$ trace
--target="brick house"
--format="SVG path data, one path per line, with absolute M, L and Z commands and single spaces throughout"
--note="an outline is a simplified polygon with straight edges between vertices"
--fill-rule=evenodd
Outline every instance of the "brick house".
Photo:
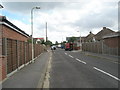
M 87 42 L 83 43 L 82 46 L 83 51 L 86 51 L 95 53 L 104 54 L 113 55 L 117 55 L 118 56 L 119 55 L 120 57 L 120 52 L 119 54 L 120 50 L 120 44 L 119 46 L 120 37 L 120 32 L 116 32 L 111 30 L 111 29 L 104 27 L 103 28 L 103 29 L 95 35 L 91 34 L 91 38 L 90 35 L 90 33 L 87 38 L 86 36 L 87 41 L 86 39 Z M 91 40 L 94 39 L 94 41 Z M 90 38 L 88 38 L 89 36 Z
M 117 33 L 108 28 L 104 27 L 103 28 L 103 29 L 96 34 L 93 34 L 90 30 L 90 32 L 84 39 L 85 42 L 90 42 L 99 41 L 103 39 L 102 37 L 104 37 L 104 36 L 112 33 L 113 34 Z
M 116 32 L 111 30 L 111 29 L 104 27 L 103 28 L 103 29 L 94 36 L 96 41 L 99 41 L 103 39 L 102 37 L 104 37 L 104 36 L 112 33 L 116 33 Z
M 4 16 L 0 16 L 0 82 L 5 79 L 7 75 L 6 70 L 7 61 L 7 57 L 4 53 L 3 55 L 3 47 L 5 47 L 5 45 L 3 45 L 3 38 L 7 38 L 16 40 L 23 41 L 27 42 L 27 41 L 29 37 L 29 35 L 27 34 L 19 28 L 6 19 L 6 17 Z
M 95 36 L 90 30 L 90 32 L 85 38 L 85 42 L 92 42 L 93 40 L 94 35 Z
M 103 37 L 104 45 L 105 48 L 103 53 L 111 54 L 112 55 L 116 55 L 120 56 L 120 52 L 119 54 L 120 50 L 120 44 L 119 46 L 120 38 L 120 32 L 118 32 L 114 33 L 108 34 Z M 110 51 L 107 50 L 106 47 L 109 47 Z

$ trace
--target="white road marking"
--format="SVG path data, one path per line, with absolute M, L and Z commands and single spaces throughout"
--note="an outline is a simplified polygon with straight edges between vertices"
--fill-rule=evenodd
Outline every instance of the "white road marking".
M 120 63 L 116 62 L 114 62 L 112 63 L 119 64 L 120 64 Z
M 69 55 L 69 57 L 74 58 L 73 56 Z
M 50 57 L 50 61 L 52 59 L 51 55 Z
M 76 58 L 77 61 L 80 61 L 78 60 L 80 59 Z
M 67 55 L 67 53 L 64 54 Z
M 76 60 L 84 64 L 86 64 L 86 62 L 82 61 L 77 58 L 76 59 Z
M 99 71 L 115 79 L 119 81 L 120 81 L 120 79 L 104 71 L 95 67 L 93 67 L 94 69 Z

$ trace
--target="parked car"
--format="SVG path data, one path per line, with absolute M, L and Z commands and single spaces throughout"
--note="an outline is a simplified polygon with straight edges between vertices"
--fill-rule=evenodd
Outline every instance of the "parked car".
M 54 44 L 52 47 L 51 45 L 51 50 L 56 50 L 56 46 Z

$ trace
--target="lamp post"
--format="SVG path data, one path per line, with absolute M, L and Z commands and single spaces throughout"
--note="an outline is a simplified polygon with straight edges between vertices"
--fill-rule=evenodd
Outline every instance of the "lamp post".
M 32 62 L 34 62 L 34 52 L 33 39 L 33 10 L 36 9 L 40 9 L 40 7 L 33 7 L 31 10 L 31 33 L 32 45 Z
M 0 8 L 5 8 L 1 5 L 0 3 Z
M 80 34 L 80 51 L 82 51 L 82 47 L 81 36 L 81 32 Z M 79 32 L 81 31 L 76 31 Z

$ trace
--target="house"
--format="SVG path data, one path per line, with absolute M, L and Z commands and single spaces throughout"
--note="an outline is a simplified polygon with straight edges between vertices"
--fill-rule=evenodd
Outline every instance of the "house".
M 119 53 L 120 52 L 120 45 L 119 45 L 119 42 L 120 42 L 120 32 L 116 32 L 116 33 L 110 33 L 110 34 L 108 34 L 103 37 L 104 47 L 105 48 L 103 53 L 105 54 L 117 55 L 117 56 L 120 56 L 120 53 Z M 107 48 L 109 48 L 109 50 Z M 110 50 L 110 51 L 109 51 Z
M 111 29 L 104 27 L 103 28 L 103 29 L 96 34 L 93 34 L 90 30 L 90 33 L 86 36 L 84 41 L 86 42 L 90 42 L 99 41 L 103 39 L 103 36 L 107 35 L 112 33 L 113 34 L 117 32 L 111 30 Z
M 86 36 L 84 41 L 87 42 L 92 42 L 94 38 L 95 35 L 90 31 L 90 33 Z
M 44 38 L 34 38 L 34 40 L 36 44 L 44 42 Z
M 111 30 L 111 29 L 104 27 L 103 28 L 103 29 L 94 36 L 96 41 L 99 41 L 103 39 L 102 37 L 109 34 L 113 33 L 117 33 L 116 32 Z
M 104 27 L 103 28 L 103 29 L 95 35 L 90 32 L 90 33 L 86 38 L 86 42 L 88 43 L 83 43 L 82 46 L 82 50 L 85 51 L 96 53 L 103 54 L 113 55 L 120 56 L 120 52 L 119 54 L 120 50 L 120 44 L 119 46 L 120 37 L 120 32 L 116 32 L 111 30 L 111 29 Z

